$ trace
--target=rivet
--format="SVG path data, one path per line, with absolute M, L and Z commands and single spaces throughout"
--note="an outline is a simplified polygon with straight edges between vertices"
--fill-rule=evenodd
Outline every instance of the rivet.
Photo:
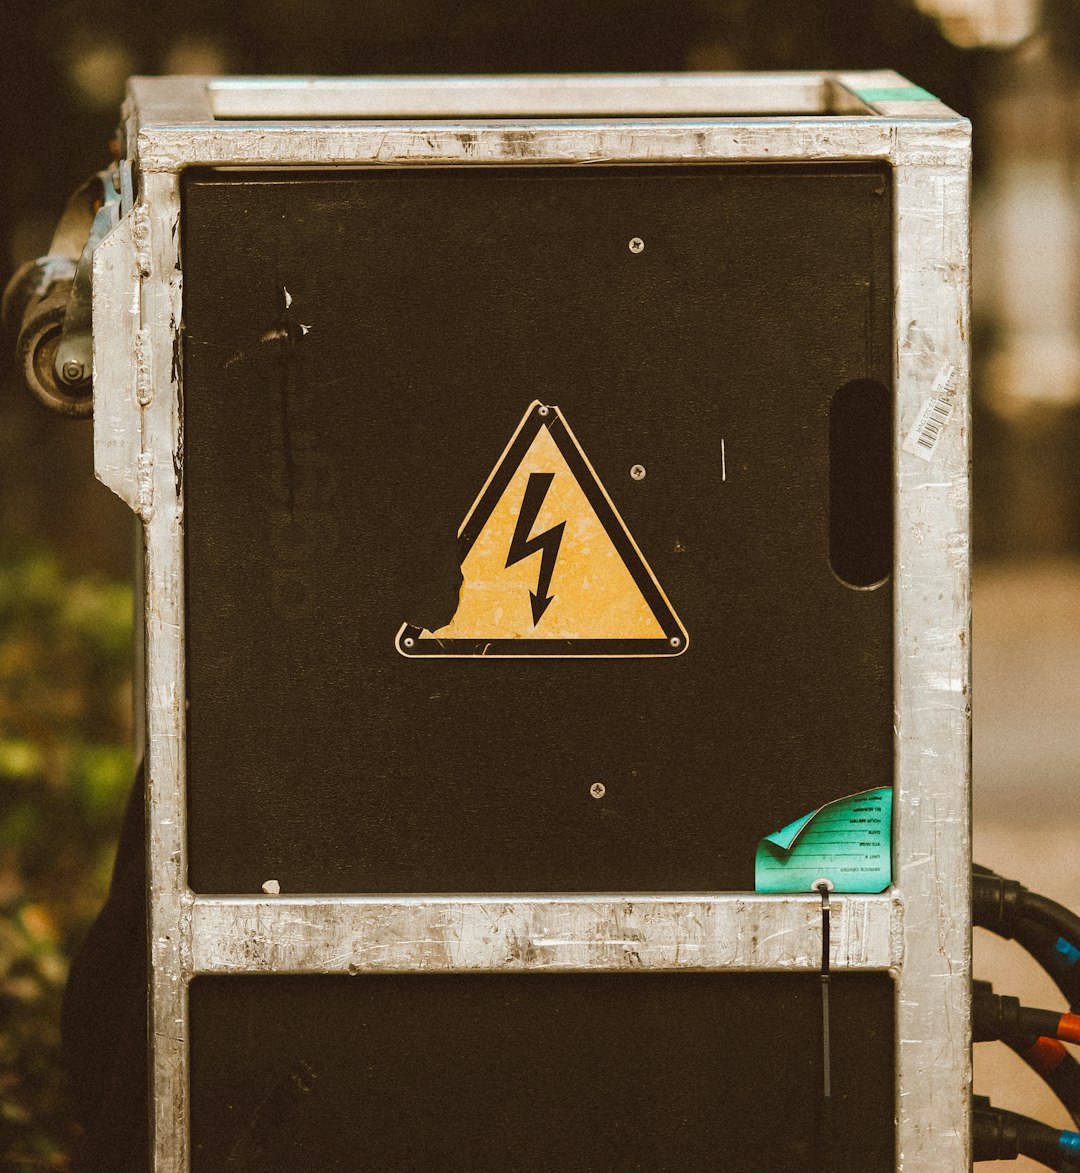
M 676 636 L 670 638 L 670 645 L 676 648 L 680 646 L 682 642 L 680 637 Z
M 635 254 L 640 254 L 644 249 L 645 245 L 643 240 L 639 237 L 635 237 L 630 239 L 628 246 L 630 251 Z
M 407 637 L 402 640 L 404 646 L 408 648 L 412 648 L 415 644 L 415 639 L 412 637 Z
M 590 795 L 596 799 L 602 798 L 606 792 L 606 788 L 602 783 L 596 782 L 590 786 Z

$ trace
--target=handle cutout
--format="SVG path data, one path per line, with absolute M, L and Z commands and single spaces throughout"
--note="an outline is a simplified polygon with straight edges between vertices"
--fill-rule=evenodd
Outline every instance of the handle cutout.
M 833 395 L 829 416 L 829 558 L 834 573 L 846 585 L 854 589 L 869 589 L 883 584 L 891 574 L 893 546 L 892 473 L 892 423 L 891 394 L 883 384 L 870 380 L 857 380 L 844 385 Z

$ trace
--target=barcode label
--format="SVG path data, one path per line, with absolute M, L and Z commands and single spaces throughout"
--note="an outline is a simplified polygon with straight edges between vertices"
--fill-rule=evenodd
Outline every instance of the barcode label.
M 932 458 L 943 432 L 953 413 L 953 406 L 946 399 L 928 399 L 923 405 L 903 446 L 904 450 L 928 462 Z
M 933 456 L 944 430 L 952 416 L 954 407 L 951 401 L 957 390 L 959 371 L 951 364 L 947 364 L 935 379 L 932 390 L 932 396 L 923 403 L 903 445 L 903 450 L 928 462 Z

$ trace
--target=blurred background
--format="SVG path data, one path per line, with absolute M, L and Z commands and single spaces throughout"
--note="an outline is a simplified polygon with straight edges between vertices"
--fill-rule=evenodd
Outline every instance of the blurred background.
M 106 161 L 126 77 L 134 73 L 368 73 L 852 69 L 893 67 L 974 122 L 975 668 L 975 852 L 978 860 L 1080 911 L 1080 133 L 1080 0 L 524 0 L 380 0 L 348 5 L 336 0 L 176 0 L 164 9 L 130 0 L 17 5 L 5 14 L 0 284 L 19 263 L 45 253 L 65 197 Z M 69 957 L 104 899 L 121 810 L 131 783 L 132 517 L 93 477 L 90 423 L 65 421 L 38 407 L 18 384 L 9 341 L 0 354 L 0 1167 L 65 1170 L 73 1138 L 59 1075 L 59 1002 Z M 976 1051 L 976 1088 L 1000 1104 L 1067 1128 L 1070 1120 L 1002 1044 L 982 1044 Z M 975 972 L 1034 1005 L 1060 1006 L 1058 994 L 1016 947 L 978 934 Z

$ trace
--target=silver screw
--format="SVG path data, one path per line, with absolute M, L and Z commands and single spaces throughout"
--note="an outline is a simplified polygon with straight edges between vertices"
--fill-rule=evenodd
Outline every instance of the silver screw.
M 597 782 L 590 787 L 590 794 L 596 799 L 602 798 L 606 792 L 605 786 L 601 783 Z
M 62 377 L 66 383 L 77 383 L 82 381 L 84 377 L 84 367 L 82 363 L 76 360 L 67 360 L 62 367 Z
M 681 638 L 677 636 L 671 637 L 669 642 L 672 647 L 677 647 L 681 646 Z
M 541 416 L 547 416 L 549 413 L 549 408 L 546 406 L 540 406 L 538 409 L 538 414 Z
M 414 646 L 415 642 L 414 638 L 410 637 L 403 638 L 403 645 L 408 648 L 412 648 Z
M 630 239 L 628 246 L 630 251 L 635 254 L 641 253 L 644 249 L 645 245 L 643 240 L 639 237 L 635 237 Z
M 634 464 L 630 470 L 630 477 L 636 481 L 640 481 L 644 479 L 646 475 L 646 470 L 642 464 Z

